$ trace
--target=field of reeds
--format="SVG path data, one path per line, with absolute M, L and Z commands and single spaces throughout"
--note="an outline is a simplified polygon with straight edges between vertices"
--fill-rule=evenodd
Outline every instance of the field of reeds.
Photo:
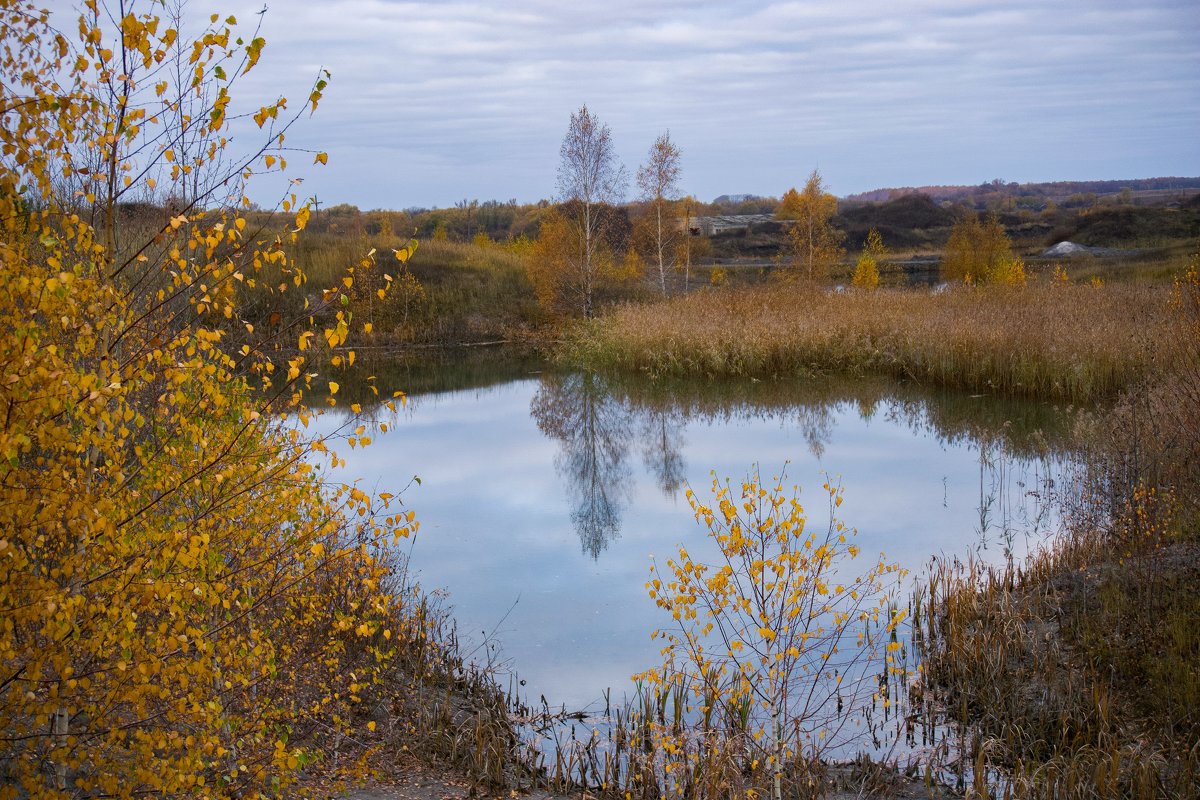
M 960 730 L 959 752 L 949 755 L 961 780 L 982 795 L 999 785 L 1004 795 L 1018 798 L 1085 797 L 1184 798 L 1200 795 L 1200 284 L 1194 256 L 1190 273 L 1176 287 L 1171 308 L 1181 334 L 1173 370 L 1127 392 L 1106 412 L 1083 418 L 1077 435 L 1085 448 L 1075 481 L 1058 489 L 1068 524 L 1060 535 L 1026 560 L 997 567 L 937 561 L 916 604 L 925 610 L 913 634 L 923 660 L 922 689 L 929 709 Z
M 602 713 L 589 718 L 548 708 L 515 707 L 516 718 L 536 731 L 544 743 L 533 757 L 538 784 L 564 795 L 618 798 L 720 800 L 731 798 L 773 798 L 775 771 L 755 753 L 761 746 L 751 729 L 749 703 L 728 703 L 714 695 L 701 699 L 690 697 L 687 683 L 666 685 L 637 684 L 633 695 L 617 705 L 609 701 Z M 823 798 L 945 797 L 945 787 L 937 784 L 933 773 L 915 760 L 905 764 L 860 755 L 834 763 L 802 751 L 786 759 L 779 775 L 780 796 L 800 800 Z M 853 715 L 880 736 L 889 725 L 881 699 L 866 713 Z M 893 725 L 899 718 L 892 712 L 890 721 Z
M 997 567 L 976 563 L 936 562 L 918 603 L 925 611 L 914 633 L 922 666 L 921 694 L 927 715 L 956 730 L 956 746 L 940 754 L 943 763 L 980 797 L 999 786 L 1004 796 L 1020 798 L 1099 797 L 1172 798 L 1196 797 L 1200 783 L 1200 623 L 1200 541 L 1172 521 L 1169 501 L 1144 488 L 1106 529 L 1090 528 L 1068 532 L 1025 562 Z
M 1082 402 L 1112 395 L 1154 373 L 1170 369 L 1179 329 L 1167 309 L 1170 293 L 1168 286 L 1037 284 L 1021 289 L 959 287 L 939 292 L 911 289 L 864 292 L 827 292 L 779 282 L 737 291 L 706 291 L 652 305 L 625 305 L 593 323 L 575 328 L 561 345 L 558 359 L 569 365 L 590 369 L 643 372 L 653 376 L 685 376 L 773 378 L 816 372 L 882 373 L 933 385 Z

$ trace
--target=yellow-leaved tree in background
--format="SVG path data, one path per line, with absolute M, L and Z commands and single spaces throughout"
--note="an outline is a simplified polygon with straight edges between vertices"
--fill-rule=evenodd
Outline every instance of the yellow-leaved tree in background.
M 2 0 L 0 9 L 0 411 L 0 798 L 170 795 L 275 796 L 329 739 L 355 734 L 357 709 L 400 641 L 404 617 L 376 549 L 415 525 L 408 514 L 388 515 L 387 500 L 322 480 L 312 457 L 328 450 L 306 433 L 300 393 L 321 369 L 354 360 L 343 348 L 354 322 L 341 308 L 347 283 L 310 294 L 305 317 L 256 326 L 242 313 L 247 286 L 263 298 L 310 291 L 281 246 L 307 222 L 308 206 L 289 194 L 273 214 L 251 213 L 244 185 L 257 173 L 282 171 L 296 154 L 285 143 L 289 126 L 320 101 L 326 74 L 295 109 L 282 97 L 261 106 L 237 106 L 232 90 L 260 59 L 265 43 L 256 31 L 239 35 L 236 19 L 215 16 L 195 35 L 183 37 L 179 20 L 88 0 L 68 25 L 25 2 Z M 257 133 L 261 147 L 234 152 L 235 124 L 242 143 Z M 281 217 L 291 223 L 277 234 L 266 228 Z
M 973 212 L 965 215 L 956 222 L 949 237 L 941 264 L 942 276 L 948 280 L 961 280 L 967 283 L 988 283 L 1002 285 L 1023 286 L 1026 280 L 1025 263 L 1012 253 L 1012 244 L 997 216 L 993 214 L 982 220 Z
M 784 195 L 776 212 L 776 218 L 789 223 L 786 229 L 787 245 L 797 275 L 811 282 L 826 278 L 831 268 L 838 263 L 844 254 L 841 244 L 845 234 L 833 226 L 831 220 L 837 212 L 837 198 L 828 192 L 818 171 L 814 169 L 801 192 L 792 187 Z

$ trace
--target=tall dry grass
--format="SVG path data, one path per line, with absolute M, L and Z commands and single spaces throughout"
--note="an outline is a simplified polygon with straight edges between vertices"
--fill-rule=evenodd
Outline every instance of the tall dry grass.
M 1168 287 L 1136 285 L 1105 286 L 1035 285 L 1023 289 L 962 287 L 940 292 L 893 290 L 835 293 L 782 283 L 736 291 L 699 293 L 651 305 L 625 305 L 594 323 L 573 329 L 559 349 L 560 360 L 584 368 L 645 372 L 657 376 L 681 375 L 779 377 L 820 370 L 887 374 L 939 385 L 1012 394 L 1084 401 L 1111 395 L 1174 363 L 1178 326 L 1168 311 Z
M 545 743 L 534 757 L 538 784 L 560 795 L 648 800 L 727 800 L 731 798 L 767 798 L 773 796 L 775 770 L 762 755 L 749 721 L 752 702 L 731 702 L 715 693 L 690 698 L 687 684 L 654 685 L 638 683 L 633 695 L 593 716 L 556 710 L 544 705 L 534 709 L 517 705 L 515 718 L 535 730 Z M 781 796 L 795 800 L 860 797 L 869 798 L 941 796 L 933 775 L 916 759 L 876 758 L 861 753 L 852 760 L 824 761 L 808 750 L 786 757 L 779 775 Z M 867 729 L 866 735 L 888 737 L 886 693 L 899 697 L 899 686 L 891 682 L 862 712 L 846 713 Z
M 922 666 L 919 696 L 926 705 L 925 714 L 958 731 L 955 748 L 944 753 L 945 764 L 980 795 L 1002 786 L 1002 795 L 1017 798 L 1102 797 L 1161 798 L 1196 797 L 1200 781 L 1200 672 L 1196 667 L 1200 643 L 1197 549 L 1195 543 L 1172 542 L 1163 508 L 1153 494 L 1145 493 L 1116 525 L 1119 535 L 1093 530 L 1071 532 L 1023 563 L 994 566 L 937 561 L 915 604 L 921 610 L 913 636 Z
M 1174 344 L 1172 370 L 1125 394 L 1113 406 L 1081 423 L 1079 435 L 1086 448 L 1076 481 L 1062 491 L 1068 525 L 1061 536 L 1024 562 L 993 568 L 938 561 L 916 605 L 927 609 L 913 635 L 923 652 L 923 686 L 931 703 L 964 732 L 958 770 L 982 790 L 999 783 L 1011 797 L 1098 797 L 1175 798 L 1200 796 L 1200 505 L 1200 257 L 1194 256 L 1188 273 L 1176 285 L 1170 311 L 1181 338 Z

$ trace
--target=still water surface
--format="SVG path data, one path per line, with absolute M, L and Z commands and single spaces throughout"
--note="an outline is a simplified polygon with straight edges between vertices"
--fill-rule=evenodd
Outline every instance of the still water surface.
M 709 496 L 713 473 L 737 485 L 757 463 L 766 478 L 785 468 L 789 484 L 797 484 L 813 524 L 824 527 L 830 517 L 821 484 L 839 480 L 846 492 L 838 517 L 855 528 L 866 559 L 881 551 L 917 576 L 934 554 L 1002 560 L 1009 551 L 1019 555 L 1054 522 L 1043 499 L 1066 459 L 1071 412 L 1047 405 L 944 392 L 870 379 L 706 383 L 611 382 L 596 376 L 546 371 L 527 361 L 430 377 L 405 375 L 420 390 L 391 420 L 395 427 L 365 450 L 343 450 L 347 476 L 376 491 L 398 491 L 421 522 L 420 534 L 405 547 L 424 588 L 444 590 L 463 638 L 525 681 L 524 696 L 572 710 L 596 709 L 606 687 L 616 699 L 630 692 L 630 676 L 661 662 L 651 631 L 670 622 L 646 595 L 645 583 L 652 557 L 662 565 L 684 544 L 697 560 L 711 560 L 716 552 L 692 517 L 684 492 L 689 485 L 703 498 Z M 328 430 L 344 420 L 330 414 L 319 423 Z M 454 389 L 455 375 L 472 388 Z

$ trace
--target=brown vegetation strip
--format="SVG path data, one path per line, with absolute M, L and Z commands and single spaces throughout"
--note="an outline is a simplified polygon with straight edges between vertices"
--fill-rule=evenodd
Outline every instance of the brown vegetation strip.
M 559 352 L 560 359 L 573 366 L 664 375 L 777 377 L 813 371 L 880 372 L 945 386 L 1083 401 L 1110 395 L 1173 363 L 1178 327 L 1168 309 L 1170 294 L 1168 287 L 1047 285 L 1015 289 L 962 287 L 938 293 L 914 290 L 832 293 L 778 284 L 732 292 L 707 291 L 651 305 L 628 305 L 570 333 Z
M 1169 313 L 1178 323 L 1178 337 L 1170 348 L 1173 369 L 1126 393 L 1102 414 L 1085 415 L 1078 428 L 1082 456 L 1074 477 L 1054 489 L 1065 511 L 1063 532 L 1023 561 L 997 566 L 936 560 L 914 602 L 914 643 L 924 658 L 920 687 L 929 706 L 963 731 L 959 779 L 972 772 L 977 793 L 986 796 L 988 776 L 1001 771 L 1006 798 L 1083 797 L 1173 798 L 1198 796 L 1200 784 L 1200 586 L 1200 308 L 1200 256 L 1193 256 L 1188 273 L 1177 283 Z

